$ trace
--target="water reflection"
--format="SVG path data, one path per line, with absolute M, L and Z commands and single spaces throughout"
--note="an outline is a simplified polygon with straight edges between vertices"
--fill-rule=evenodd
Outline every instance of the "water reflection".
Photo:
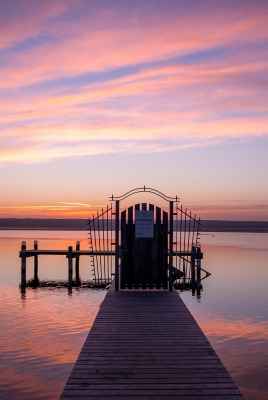
M 68 296 L 66 288 L 58 289 L 27 289 L 26 295 L 21 295 L 18 288 L 20 280 L 20 261 L 18 255 L 22 239 L 30 237 L 41 240 L 41 236 L 35 231 L 30 234 L 12 232 L 13 236 L 4 231 L 5 239 L 0 240 L 1 261 L 0 270 L 0 317 L 1 321 L 0 342 L 0 399 L 58 399 L 97 312 L 106 292 L 73 288 L 72 296 Z M 267 278 L 268 234 L 215 234 L 215 237 L 205 236 L 202 241 L 202 249 L 204 253 L 203 267 L 212 273 L 211 277 L 203 282 L 204 288 L 201 300 L 186 292 L 180 294 L 208 338 L 233 377 L 247 400 L 266 400 L 268 396 L 268 308 Z M 44 257 L 40 257 L 39 273 L 41 279 L 61 279 L 67 276 L 67 263 L 65 257 Z M 60 232 L 71 237 L 61 239 L 59 233 L 52 233 L 58 239 L 45 237 L 46 248 L 67 248 L 69 244 L 75 246 L 76 240 L 80 239 L 83 246 L 87 250 L 87 239 L 74 232 Z M 88 260 L 85 256 L 81 261 L 80 271 L 84 279 L 89 279 L 89 269 Z M 27 260 L 27 276 L 33 276 L 33 263 Z M 41 232 L 47 236 L 52 232 Z
M 27 291 L 27 302 L 24 297 L 19 303 L 17 299 L 17 290 L 9 287 L 1 290 L 1 339 L 0 350 L 1 378 L 5 385 L 1 389 L 1 398 L 16 398 L 16 390 L 20 399 L 53 398 L 58 398 L 74 362 L 89 331 L 104 295 L 104 291 L 74 291 L 72 298 L 66 297 L 66 289 L 53 290 L 49 289 Z M 35 383 L 33 388 L 33 374 Z M 7 378 L 10 374 L 12 379 Z M 46 385 L 49 380 L 50 385 Z
M 268 372 L 268 312 L 267 308 L 268 300 L 268 294 L 266 289 L 268 274 L 267 266 L 268 252 L 268 234 L 215 234 L 215 238 L 207 237 L 202 241 L 204 254 L 204 264 L 212 273 L 211 277 L 205 282 L 205 290 L 198 302 L 184 293 L 180 294 L 229 371 L 247 400 L 266 400 L 268 396 L 268 384 L 267 380 Z

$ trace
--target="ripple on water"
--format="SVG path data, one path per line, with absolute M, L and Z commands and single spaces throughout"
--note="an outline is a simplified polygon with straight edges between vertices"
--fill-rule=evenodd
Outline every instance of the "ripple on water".
M 18 400 L 58 399 L 61 392 L 102 301 L 105 293 L 100 291 L 74 289 L 70 296 L 65 288 L 55 289 L 27 290 L 26 296 L 21 296 L 19 290 L 20 273 L 18 255 L 21 239 L 12 239 L 16 233 L 12 232 L 11 236 L 0 241 L 1 258 L 0 273 L 0 319 L 1 323 L 0 338 L 0 398 Z M 188 292 L 181 295 L 199 324 L 233 377 L 247 400 L 267 400 L 268 396 L 268 325 L 268 292 L 266 287 L 268 278 L 267 260 L 268 256 L 268 234 L 217 234 L 213 237 L 204 236 L 202 240 L 204 255 L 201 265 L 213 275 L 203 281 L 204 287 L 201 298 L 198 302 Z M 57 279 L 66 279 L 66 259 L 48 257 L 40 258 L 40 279 L 44 278 Z M 66 232 L 62 233 L 63 242 L 60 238 L 50 240 L 52 232 L 29 232 L 27 237 L 40 238 L 47 234 L 47 239 L 40 241 L 40 248 L 66 248 L 77 240 L 66 236 Z M 30 259 L 27 263 L 27 278 L 32 275 L 33 268 Z M 21 232 L 19 236 L 25 239 L 25 232 Z M 89 270 L 86 264 L 85 273 Z
M 0 316 L 1 320 L 0 345 L 0 370 L 1 374 L 0 389 L 0 399 L 10 398 L 23 400 L 40 399 L 55 399 L 59 397 L 65 382 L 78 355 L 98 311 L 99 306 L 105 295 L 105 291 L 87 290 L 74 290 L 72 296 L 68 295 L 66 289 L 49 290 L 45 289 L 37 290 L 27 290 L 26 298 L 22 299 L 17 289 L 9 286 L 2 286 L 0 297 Z

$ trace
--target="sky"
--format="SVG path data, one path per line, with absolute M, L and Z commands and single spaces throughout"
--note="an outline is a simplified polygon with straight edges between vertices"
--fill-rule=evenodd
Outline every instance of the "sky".
M 146 185 L 171 196 L 179 196 L 182 205 L 204 219 L 241 220 L 268 220 L 268 157 L 268 0 L 262 0 L 141 0 L 0 0 L 0 217 L 87 218 L 93 211 L 106 206 L 111 195 L 119 196 L 132 189 Z

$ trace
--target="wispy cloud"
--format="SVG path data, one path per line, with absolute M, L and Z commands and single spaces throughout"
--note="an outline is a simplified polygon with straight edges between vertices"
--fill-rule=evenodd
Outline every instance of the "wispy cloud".
M 116 1 L 109 7 L 106 2 L 68 1 L 53 2 L 49 0 L 39 3 L 28 0 L 20 3 L 16 10 L 13 0 L 2 6 L 3 10 L 0 28 L 0 46 L 2 50 L 0 69 L 0 159 L 2 164 L 13 162 L 41 162 L 61 158 L 110 153 L 167 152 L 180 150 L 191 147 L 210 146 L 268 134 L 267 70 L 268 66 L 267 27 L 268 4 L 262 1 L 246 4 L 242 1 L 225 3 L 201 1 L 192 8 L 183 2 L 167 2 L 165 8 L 161 2 L 137 2 L 133 5 Z
M 82 203 L 60 202 L 54 202 L 53 204 L 49 204 L 41 205 L 43 204 L 19 205 L 6 205 L 8 206 L 0 205 L 0 218 L 10 217 L 11 214 L 15 218 L 31 217 L 34 218 L 83 218 L 87 219 L 95 212 L 105 206 L 98 204 L 86 204 Z
M 268 205 L 265 203 L 262 204 L 246 202 L 246 204 L 240 201 L 241 202 L 233 202 L 230 204 L 220 204 L 219 202 L 215 202 L 214 205 L 208 204 L 204 206 L 190 206 L 198 216 L 204 220 L 207 219 L 212 219 L 219 220 L 223 219 L 230 220 L 241 220 L 245 219 L 250 220 L 268 220 Z

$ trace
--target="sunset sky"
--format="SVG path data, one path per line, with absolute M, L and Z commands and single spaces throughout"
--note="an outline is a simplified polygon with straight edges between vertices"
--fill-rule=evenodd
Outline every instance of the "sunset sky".
M 64 0 L 0 0 L 0 217 L 64 217 L 87 218 L 91 211 L 107 205 L 111 194 L 120 195 L 131 189 L 145 185 L 159 190 L 170 196 L 179 195 L 182 204 L 195 212 L 203 219 L 268 220 L 268 0 L 262 0 Z

